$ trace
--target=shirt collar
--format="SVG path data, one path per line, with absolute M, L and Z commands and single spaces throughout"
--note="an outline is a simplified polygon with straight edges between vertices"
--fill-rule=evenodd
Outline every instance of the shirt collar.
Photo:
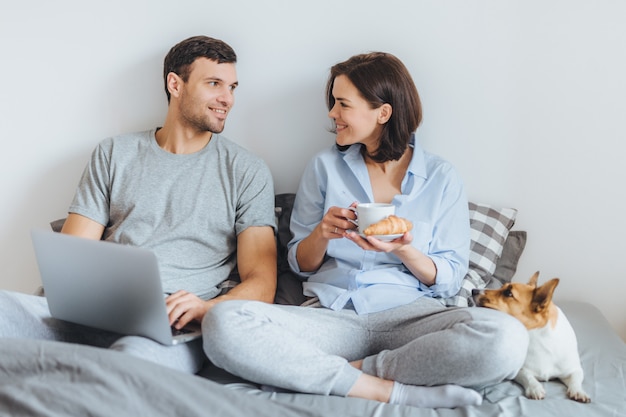
M 418 144 L 416 143 L 415 134 L 413 133 L 409 141 L 409 146 L 413 148 L 413 155 L 408 167 L 407 171 L 413 175 L 419 176 L 425 178 L 427 177 L 425 155 L 423 148 Z M 362 145 L 358 144 L 351 146 L 344 152 L 343 158 L 347 163 L 351 164 L 359 161 L 363 161 L 360 150 Z
M 414 132 L 411 136 L 409 143 L 409 146 L 413 148 L 413 155 L 408 167 L 408 172 L 413 175 L 425 178 L 427 177 L 425 154 L 423 148 L 417 143 L 415 137 Z

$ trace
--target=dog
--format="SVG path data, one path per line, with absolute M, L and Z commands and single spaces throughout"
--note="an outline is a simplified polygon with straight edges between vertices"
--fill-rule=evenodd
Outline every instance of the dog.
M 516 283 L 507 283 L 499 289 L 483 290 L 472 290 L 472 297 L 476 306 L 490 308 L 507 313 L 521 321 L 529 332 L 529 349 L 524 363 L 514 380 L 524 388 L 526 397 L 537 400 L 545 398 L 545 389 L 539 381 L 558 379 L 566 385 L 568 398 L 583 403 L 592 401 L 582 388 L 583 372 L 578 352 L 576 335 L 565 315 L 552 301 L 554 291 L 559 282 L 557 277 L 537 287 L 538 271 L 530 279 L 528 284 Z

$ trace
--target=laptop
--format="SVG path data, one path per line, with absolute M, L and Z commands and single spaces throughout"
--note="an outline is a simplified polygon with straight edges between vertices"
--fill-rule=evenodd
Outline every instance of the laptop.
M 201 336 L 200 324 L 194 322 L 181 331 L 170 326 L 156 256 L 147 249 L 114 243 L 83 238 L 46 230 L 32 230 L 31 235 L 41 278 L 51 315 L 55 318 L 125 335 L 136 335 L 150 338 L 164 345 L 172 345 L 187 342 Z

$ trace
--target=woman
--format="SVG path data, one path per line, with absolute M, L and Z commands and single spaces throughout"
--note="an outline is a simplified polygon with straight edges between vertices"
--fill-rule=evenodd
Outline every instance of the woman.
M 482 397 L 471 389 L 514 377 L 526 355 L 527 333 L 520 323 L 508 316 L 486 309 L 447 309 L 434 298 L 455 295 L 467 270 L 470 238 L 467 200 L 458 174 L 449 163 L 424 151 L 415 141 L 413 134 L 421 120 L 421 106 L 417 90 L 405 66 L 395 56 L 381 52 L 355 56 L 332 67 L 327 86 L 328 113 L 335 125 L 336 145 L 314 157 L 304 172 L 293 209 L 291 227 L 294 236 L 289 246 L 289 264 L 304 279 L 304 294 L 319 300 L 319 309 L 236 301 L 221 303 L 205 316 L 203 327 L 211 337 L 205 337 L 205 351 L 214 364 L 253 382 L 309 393 L 350 396 L 421 407 L 452 407 L 481 404 Z M 358 235 L 351 220 L 357 218 L 350 207 L 359 202 L 394 203 L 397 215 L 412 220 L 414 228 L 391 242 Z

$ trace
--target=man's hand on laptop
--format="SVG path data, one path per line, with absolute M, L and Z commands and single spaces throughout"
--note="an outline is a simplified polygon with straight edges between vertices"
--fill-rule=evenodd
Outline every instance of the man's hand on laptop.
M 192 321 L 196 321 L 200 323 L 209 308 L 209 303 L 201 299 L 194 294 L 182 290 L 180 290 L 170 295 L 165 299 L 167 311 L 171 325 L 178 329 L 180 329 Z

